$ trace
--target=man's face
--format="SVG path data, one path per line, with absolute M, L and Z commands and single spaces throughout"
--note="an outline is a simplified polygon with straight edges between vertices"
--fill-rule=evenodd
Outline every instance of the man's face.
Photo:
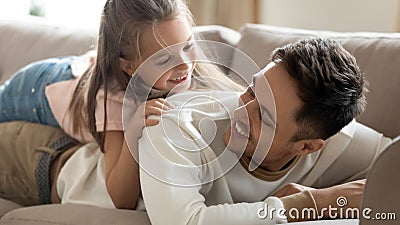
M 302 106 L 302 102 L 296 93 L 297 87 L 295 82 L 282 65 L 271 63 L 267 66 L 264 74 L 259 74 L 254 76 L 252 88 L 251 86 L 240 97 L 241 102 L 239 108 L 235 110 L 231 127 L 224 133 L 224 142 L 231 151 L 238 153 L 242 153 L 244 148 L 244 157 L 248 157 L 254 163 L 259 164 L 263 167 L 269 170 L 274 171 L 278 170 L 298 154 L 295 147 L 295 143 L 291 141 L 292 137 L 296 134 L 298 128 L 295 121 L 295 115 Z M 276 114 L 275 111 L 274 102 L 276 107 Z M 247 142 L 246 146 L 242 146 L 246 143 Z

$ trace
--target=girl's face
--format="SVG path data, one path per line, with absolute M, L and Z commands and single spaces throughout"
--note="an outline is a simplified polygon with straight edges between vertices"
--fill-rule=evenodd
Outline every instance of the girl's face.
M 192 74 L 195 64 L 194 59 L 195 53 L 195 49 L 193 41 L 193 34 L 190 26 L 185 16 L 157 23 L 154 27 L 150 25 L 145 27 L 141 37 L 142 46 L 141 51 L 142 60 L 136 63 L 135 70 L 143 63 L 137 72 L 146 84 L 156 89 L 177 92 L 185 90 L 189 88 Z M 172 45 L 172 47 L 167 47 Z

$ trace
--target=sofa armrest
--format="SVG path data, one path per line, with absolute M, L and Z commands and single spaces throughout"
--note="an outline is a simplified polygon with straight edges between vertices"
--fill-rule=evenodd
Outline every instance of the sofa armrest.
M 0 224 L 14 225 L 18 225 L 22 224 L 27 225 L 63 225 L 67 224 L 72 225 L 108 225 L 112 224 L 125 225 L 129 225 L 133 224 L 138 225 L 151 225 L 146 212 L 142 211 L 111 209 L 100 208 L 91 206 L 72 204 L 49 204 L 51 205 L 46 205 L 27 207 L 14 210 L 8 213 L 0 219 Z

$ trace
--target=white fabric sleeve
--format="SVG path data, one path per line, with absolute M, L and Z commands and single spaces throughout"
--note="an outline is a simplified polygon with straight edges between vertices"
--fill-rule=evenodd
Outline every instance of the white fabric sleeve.
M 277 214 L 284 215 L 282 202 L 278 198 L 270 197 L 263 201 L 252 203 L 232 203 L 232 199 L 226 198 L 226 200 L 219 199 L 215 205 L 206 205 L 206 197 L 201 193 L 201 189 L 210 184 L 202 185 L 189 185 L 192 184 L 201 184 L 202 177 L 205 172 L 195 167 L 190 167 L 196 159 L 197 156 L 192 157 L 185 157 L 177 151 L 174 144 L 172 144 L 168 138 L 162 135 L 163 130 L 167 130 L 173 133 L 173 128 L 168 126 L 176 126 L 173 122 L 169 123 L 164 121 L 163 126 L 158 125 L 146 128 L 139 143 L 140 178 L 143 198 L 145 203 L 146 209 L 152 224 L 156 225 L 167 224 L 181 225 L 186 224 L 241 224 L 270 224 L 285 223 L 288 221 Z M 196 145 L 188 139 L 181 137 L 186 147 L 191 144 Z M 182 164 L 187 165 L 189 169 L 175 166 L 177 164 Z M 229 192 L 229 188 L 221 188 L 222 192 Z M 219 196 L 230 195 L 229 193 L 218 193 Z M 187 186 L 170 184 L 174 183 L 187 184 Z
M 352 132 L 349 133 L 348 142 L 343 149 L 334 145 L 327 149 L 322 150 L 325 151 L 329 151 L 334 155 L 341 150 L 340 155 L 335 158 L 333 162 L 329 162 L 332 158 L 321 160 L 322 165 L 327 165 L 327 168 L 321 169 L 321 167 L 314 167 L 315 172 L 312 176 L 316 179 L 314 183 L 303 183 L 306 185 L 312 185 L 314 187 L 325 187 L 360 179 L 366 178 L 368 172 L 376 159 L 392 141 L 391 139 L 378 132 L 373 129 L 355 121 L 348 125 L 351 127 Z M 339 143 L 345 142 L 347 140 L 342 138 Z

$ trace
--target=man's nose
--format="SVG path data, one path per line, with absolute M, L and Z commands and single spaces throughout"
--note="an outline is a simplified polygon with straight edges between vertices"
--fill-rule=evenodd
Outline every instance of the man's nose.
M 239 107 L 234 111 L 234 116 L 235 120 L 241 121 L 242 123 L 246 124 L 246 125 L 250 123 L 249 120 L 249 116 L 248 111 L 246 107 L 246 105 L 243 105 Z
M 259 106 L 257 101 L 253 99 L 253 100 L 250 101 L 245 105 L 247 113 L 248 113 L 249 117 L 255 116 L 255 114 L 257 111 Z
M 239 104 L 239 106 L 241 106 L 245 105 L 251 101 L 252 100 L 246 93 L 242 93 L 240 97 Z
M 245 120 L 249 120 L 250 122 L 250 117 L 254 116 L 255 111 L 256 113 L 256 108 L 254 107 L 258 107 L 258 103 L 257 102 L 253 100 L 249 101 L 245 101 L 241 100 L 238 108 L 235 112 L 237 118 L 240 119 Z

